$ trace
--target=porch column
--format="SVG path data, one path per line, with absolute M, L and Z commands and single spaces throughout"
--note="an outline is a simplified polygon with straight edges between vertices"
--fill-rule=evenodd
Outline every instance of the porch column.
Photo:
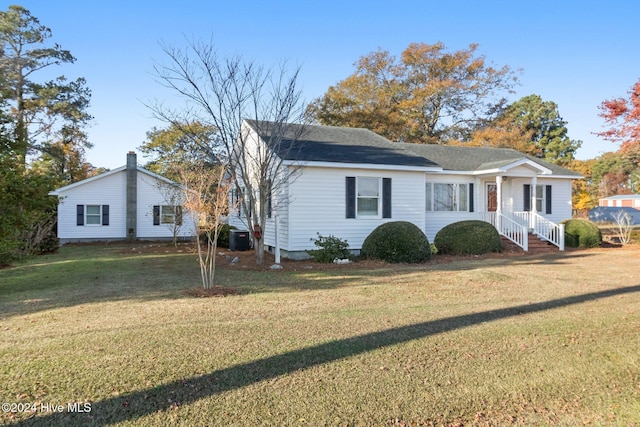
M 497 190 L 496 195 L 497 201 L 496 212 L 497 214 L 501 214 L 502 207 L 502 176 L 496 176 L 496 184 Z
M 531 213 L 529 216 L 530 220 L 529 229 L 535 229 L 535 214 L 537 211 L 536 201 L 537 189 L 536 190 L 537 184 L 537 175 L 533 175 L 531 182 L 531 190 L 530 194 L 531 204 Z

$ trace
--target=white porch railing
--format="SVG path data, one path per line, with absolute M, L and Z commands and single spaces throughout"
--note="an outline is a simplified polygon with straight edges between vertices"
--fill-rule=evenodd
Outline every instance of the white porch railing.
M 525 251 L 528 251 L 528 227 L 517 222 L 510 218 L 496 212 L 481 212 L 480 215 L 482 220 L 490 223 L 498 230 L 499 234 L 504 236 L 511 241 L 520 247 Z
M 547 241 L 557 246 L 560 251 L 564 251 L 564 239 L 565 235 L 564 230 L 564 224 L 556 224 L 540 215 L 536 213 L 532 213 L 533 230 L 536 235 L 542 239 Z
M 509 214 L 512 219 L 520 225 L 525 226 L 540 238 L 558 246 L 560 251 L 564 251 L 564 225 L 555 223 L 547 219 L 536 212 L 520 211 L 522 212 L 514 212 Z

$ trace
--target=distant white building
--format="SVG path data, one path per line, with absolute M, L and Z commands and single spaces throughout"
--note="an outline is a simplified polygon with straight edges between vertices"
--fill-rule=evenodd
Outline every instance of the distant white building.
M 61 243 L 88 241 L 129 240 L 168 240 L 173 238 L 175 230 L 179 239 L 189 239 L 194 237 L 197 229 L 191 216 L 182 206 L 178 184 L 170 180 L 138 166 L 135 153 L 129 152 L 126 165 L 93 177 L 57 189 L 48 194 L 59 197 L 58 212 L 58 237 Z
M 640 209 L 640 194 L 628 194 L 626 195 L 617 195 L 599 199 L 599 206 L 606 207 L 631 207 L 636 209 Z

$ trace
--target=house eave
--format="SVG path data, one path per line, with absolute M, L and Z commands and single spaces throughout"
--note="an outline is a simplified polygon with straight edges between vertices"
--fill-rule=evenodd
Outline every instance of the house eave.
M 335 168 L 342 169 L 363 169 L 404 171 L 421 172 L 443 172 L 442 167 L 418 166 L 409 166 L 403 165 L 383 164 L 361 163 L 324 162 L 304 161 L 296 161 L 286 160 L 282 163 L 287 166 L 302 167 Z
M 126 170 L 126 165 L 125 165 L 89 178 L 79 181 L 57 189 L 47 193 L 51 196 L 59 196 L 63 193 L 70 190 L 81 186 L 107 177 Z M 179 184 L 162 176 L 141 167 L 137 166 L 137 171 L 145 174 L 159 180 L 164 182 L 169 185 L 173 185 L 180 186 Z

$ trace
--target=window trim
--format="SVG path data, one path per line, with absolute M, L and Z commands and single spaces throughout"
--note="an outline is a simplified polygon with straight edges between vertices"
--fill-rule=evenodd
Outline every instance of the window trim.
M 84 225 L 91 227 L 102 226 L 102 218 L 103 210 L 102 205 L 91 204 L 91 205 L 88 204 L 84 206 Z M 90 207 L 98 207 L 98 214 L 94 213 L 90 214 L 88 213 Z M 90 216 L 92 218 L 97 218 L 98 223 L 90 223 L 89 220 Z
M 153 220 L 154 226 L 163 226 L 161 225 L 170 226 L 176 225 L 180 226 L 183 225 L 183 209 L 182 205 L 174 205 L 161 204 L 153 206 Z M 165 214 L 163 208 L 173 208 L 173 214 Z M 169 222 L 164 221 L 165 216 L 173 216 L 173 221 Z
M 356 177 L 355 200 L 355 207 L 356 219 L 382 219 L 382 177 L 358 176 Z M 359 182 L 364 179 L 367 180 L 377 180 L 377 196 L 359 196 L 359 189 L 360 187 Z M 376 215 L 364 215 L 360 213 L 359 204 L 359 199 L 376 199 L 377 203 L 376 208 Z
M 345 176 L 345 219 L 360 219 L 364 220 L 371 219 L 388 219 L 392 218 L 393 208 L 392 196 L 393 190 L 393 181 L 391 177 L 369 176 L 363 176 L 359 177 L 353 176 Z M 370 178 L 378 180 L 378 206 L 377 215 L 357 215 L 357 204 L 358 200 L 357 191 L 357 182 L 358 178 Z
M 425 184 L 425 212 L 474 212 L 473 195 L 473 183 L 459 182 L 439 182 L 427 181 Z M 436 193 L 435 186 L 438 185 L 453 186 L 453 209 L 450 210 L 436 209 Z M 461 197 L 461 186 L 465 187 L 463 197 Z M 464 209 L 460 209 L 461 201 L 463 199 Z

